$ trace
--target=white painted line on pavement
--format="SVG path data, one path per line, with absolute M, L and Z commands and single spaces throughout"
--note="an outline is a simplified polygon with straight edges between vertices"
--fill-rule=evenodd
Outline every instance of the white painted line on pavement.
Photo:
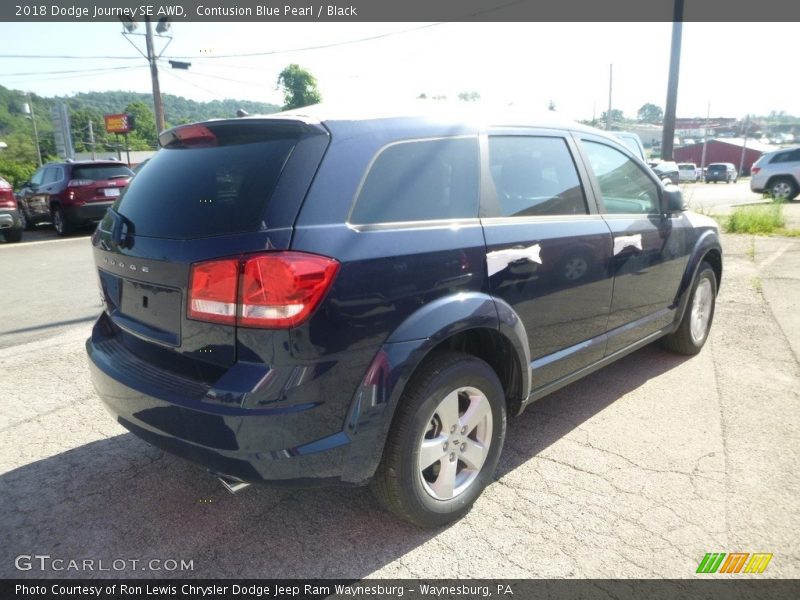
M 28 246 L 37 245 L 60 242 L 69 242 L 82 241 L 91 244 L 91 238 L 67 238 L 63 239 L 56 239 L 35 241 L 31 242 L 13 243 L 0 244 L 0 250 L 12 248 L 23 248 Z
M 787 243 L 778 250 L 774 252 L 771 256 L 759 263 L 759 268 L 762 269 L 770 265 L 783 255 L 792 245 L 792 243 Z

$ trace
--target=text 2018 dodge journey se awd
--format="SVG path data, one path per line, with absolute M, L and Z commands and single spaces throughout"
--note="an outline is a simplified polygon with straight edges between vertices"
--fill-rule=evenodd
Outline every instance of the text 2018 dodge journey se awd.
M 679 189 L 662 185 L 654 173 L 615 138 L 577 124 L 503 116 L 495 121 L 460 117 L 349 115 L 319 106 L 285 113 L 180 126 L 160 134 L 161 148 L 103 219 L 92 239 L 105 309 L 86 344 L 96 391 L 121 424 L 154 445 L 209 468 L 233 489 L 254 482 L 289 485 L 370 483 L 381 504 L 420 526 L 437 526 L 464 515 L 493 477 L 504 440 L 507 420 L 535 400 L 661 337 L 669 348 L 689 355 L 700 351 L 709 333 L 723 264 L 715 222 L 684 210 Z

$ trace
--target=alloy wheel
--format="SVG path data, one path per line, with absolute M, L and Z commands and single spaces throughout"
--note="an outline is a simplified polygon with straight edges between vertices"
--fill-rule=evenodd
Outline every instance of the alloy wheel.
M 708 279 L 702 279 L 699 283 L 695 291 L 691 311 L 691 317 L 690 332 L 693 340 L 696 344 L 700 344 L 703 340 L 707 331 L 711 315 L 713 297 L 713 293 L 711 283 Z
M 420 439 L 419 446 L 418 471 L 425 491 L 436 500 L 449 500 L 465 492 L 478 476 L 488 455 L 492 437 L 493 422 L 491 406 L 485 394 L 475 387 L 461 387 L 447 394 L 434 410 Z

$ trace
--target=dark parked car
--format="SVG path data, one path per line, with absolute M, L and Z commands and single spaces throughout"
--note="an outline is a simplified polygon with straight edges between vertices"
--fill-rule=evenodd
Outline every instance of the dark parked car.
M 680 180 L 679 168 L 676 162 L 672 161 L 651 161 L 648 164 L 661 181 L 665 183 L 678 184 Z
M 134 173 L 125 165 L 116 161 L 68 161 L 47 164 L 39 168 L 18 193 L 20 214 L 25 228 L 30 228 L 41 222 L 52 222 L 58 235 L 68 235 L 76 228 L 94 224 L 102 219 L 107 209 L 119 196 Z
M 708 338 L 722 269 L 722 254 L 715 221 L 686 211 L 678 188 L 665 185 L 615 138 L 571 122 L 522 120 L 506 113 L 486 126 L 452 116 L 354 116 L 318 106 L 266 117 L 249 117 L 180 126 L 160 134 L 161 147 L 101 222 L 91 239 L 105 306 L 86 345 L 95 389 L 119 423 L 148 442 L 210 469 L 233 491 L 257 481 L 276 485 L 363 484 L 370 482 L 378 500 L 397 515 L 422 526 L 437 526 L 464 515 L 494 475 L 505 437 L 506 419 L 547 394 L 660 338 L 669 349 L 690 355 L 699 352 Z
M 715 182 L 725 182 L 727 183 L 736 182 L 738 178 L 736 167 L 731 163 L 710 163 L 707 168 L 705 178 L 706 183 Z
M 18 242 L 22 240 L 23 228 L 17 208 L 16 199 L 13 192 L 13 187 L 4 179 L 0 176 L 0 234 L 2 234 L 7 242 Z

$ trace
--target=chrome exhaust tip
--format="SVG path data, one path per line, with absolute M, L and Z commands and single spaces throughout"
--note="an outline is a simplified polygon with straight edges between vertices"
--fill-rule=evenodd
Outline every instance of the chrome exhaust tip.
M 235 494 L 249 487 L 252 484 L 227 476 L 219 475 L 218 478 L 227 491 L 228 491 L 232 494 Z

